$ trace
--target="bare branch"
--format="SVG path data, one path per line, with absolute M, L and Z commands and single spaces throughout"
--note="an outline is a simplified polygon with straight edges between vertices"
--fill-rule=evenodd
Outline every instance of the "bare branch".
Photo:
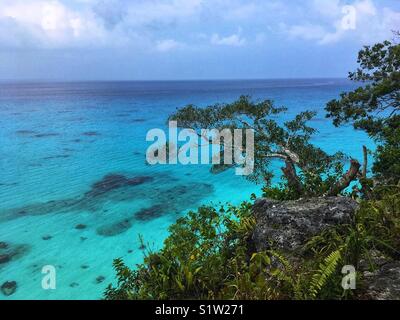
M 337 183 L 328 191 L 327 196 L 336 196 L 341 193 L 340 192 L 348 187 L 352 181 L 354 181 L 357 177 L 359 173 L 359 170 L 361 166 L 359 162 L 356 160 L 352 159 L 351 161 L 351 165 L 349 169 L 342 177 L 338 183 Z

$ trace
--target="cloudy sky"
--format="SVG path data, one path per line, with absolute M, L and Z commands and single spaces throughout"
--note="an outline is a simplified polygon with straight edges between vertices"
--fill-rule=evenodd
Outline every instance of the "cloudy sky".
M 354 68 L 357 52 L 362 45 L 392 38 L 391 30 L 400 30 L 400 0 L 188 0 L 0 0 L 0 79 L 114 80 L 167 79 L 219 79 L 321 77 L 343 77 Z

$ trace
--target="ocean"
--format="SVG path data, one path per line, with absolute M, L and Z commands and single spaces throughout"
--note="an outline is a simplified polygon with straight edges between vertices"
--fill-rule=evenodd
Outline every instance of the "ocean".
M 288 110 L 281 120 L 287 120 L 303 110 L 315 110 L 319 114 L 310 122 L 318 131 L 312 142 L 329 152 L 342 151 L 348 155 L 362 160 L 362 144 L 373 149 L 373 144 L 363 132 L 356 131 L 349 125 L 336 128 L 325 118 L 324 107 L 328 101 L 339 96 L 341 92 L 354 89 L 357 85 L 344 79 L 299 79 L 293 80 L 98 82 L 0 82 L 0 242 L 6 242 L 5 248 L 0 248 L 0 255 L 6 253 L 11 257 L 10 261 L 0 263 L 0 285 L 6 281 L 16 281 L 18 286 L 14 294 L 7 297 L 0 293 L 0 299 L 101 299 L 106 286 L 115 281 L 112 265 L 113 259 L 120 257 L 132 268 L 143 260 L 142 238 L 147 250 L 156 250 L 161 247 L 169 226 L 187 211 L 205 204 L 220 205 L 228 202 L 235 204 L 248 199 L 252 193 L 260 195 L 261 187 L 230 171 L 214 175 L 209 172 L 210 165 L 165 165 L 151 166 L 145 163 L 145 153 L 150 143 L 146 141 L 146 133 L 153 128 L 166 128 L 167 117 L 178 108 L 190 104 L 201 106 L 234 101 L 241 95 L 249 95 L 256 99 L 273 99 L 277 106 L 286 106 Z M 56 273 L 56 290 L 45 290 L 42 286 L 42 267 L 54 266 Z

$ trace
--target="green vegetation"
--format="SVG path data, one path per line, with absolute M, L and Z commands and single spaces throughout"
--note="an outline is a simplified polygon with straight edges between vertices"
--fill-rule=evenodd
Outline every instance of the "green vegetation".
M 143 263 L 130 270 L 119 258 L 114 263 L 118 279 L 117 287 L 109 287 L 105 295 L 107 299 L 331 299 L 356 298 L 359 291 L 344 291 L 341 285 L 342 274 L 341 267 L 348 264 L 358 267 L 361 260 L 367 261 L 370 269 L 376 268 L 369 254 L 372 249 L 379 250 L 389 257 L 397 258 L 400 252 L 400 241 L 398 237 L 400 230 L 400 188 L 395 192 L 391 191 L 381 200 L 363 202 L 354 223 L 341 228 L 328 229 L 324 233 L 309 240 L 305 245 L 305 254 L 300 258 L 276 251 L 255 252 L 251 240 L 251 235 L 255 222 L 251 212 L 251 203 L 244 203 L 238 207 L 220 208 L 202 207 L 196 212 L 191 212 L 170 227 L 170 234 L 160 252 L 148 252 Z
M 341 153 L 329 155 L 321 149 L 311 144 L 310 140 L 317 131 L 307 124 L 316 114 L 310 111 L 306 111 L 299 114 L 292 120 L 281 124 L 275 119 L 287 109 L 282 107 L 275 107 L 272 101 L 267 100 L 259 102 L 255 102 L 245 95 L 238 100 L 229 104 L 220 104 L 202 108 L 189 105 L 179 110 L 168 119 L 177 121 L 179 127 L 192 129 L 208 142 L 209 138 L 201 135 L 201 129 L 217 129 L 222 133 L 224 129 L 232 132 L 235 129 L 252 129 L 254 133 L 254 172 L 246 178 L 258 182 L 263 182 L 268 196 L 273 196 L 280 199 L 297 199 L 301 197 L 308 197 L 325 195 L 332 196 L 340 194 L 356 179 L 360 165 L 357 161 L 352 159 L 350 169 L 345 173 L 343 164 L 346 157 Z M 270 166 L 272 160 L 283 162 L 282 177 L 283 181 L 279 187 L 273 187 L 271 182 L 273 175 Z M 227 150 L 224 144 L 220 164 L 212 167 L 211 171 L 217 173 L 240 164 L 227 165 L 223 163 L 223 155 Z
M 366 131 L 378 144 L 373 170 L 380 183 L 398 183 L 400 179 L 400 57 L 400 45 L 387 41 L 371 46 L 367 46 L 359 52 L 358 61 L 360 67 L 354 72 L 350 73 L 349 79 L 366 84 L 354 91 L 342 94 L 340 100 L 334 100 L 328 103 L 326 109 L 328 113 L 327 116 L 333 119 L 333 123 L 338 126 L 347 122 L 353 122 L 355 128 Z
M 344 173 L 343 154 L 329 155 L 309 143 L 314 130 L 306 125 L 313 116 L 311 112 L 303 112 L 293 120 L 280 125 L 274 119 L 285 109 L 274 107 L 270 100 L 256 103 L 245 97 L 231 104 L 213 106 L 203 109 L 190 106 L 177 111 L 170 119 L 178 120 L 180 126 L 194 129 L 207 128 L 225 129 L 240 128 L 251 128 L 255 130 L 255 172 L 251 179 L 265 182 L 264 195 L 279 200 L 331 195 L 344 195 L 345 188 L 358 178 L 361 185 L 351 196 L 358 199 L 360 206 L 350 224 L 329 228 L 306 242 L 301 254 L 272 250 L 257 252 L 252 241 L 252 234 L 255 224 L 251 202 L 246 202 L 237 207 L 231 206 L 219 208 L 201 207 L 195 212 L 190 212 L 170 227 L 170 234 L 159 252 L 147 252 L 143 263 L 132 269 L 120 259 L 114 261 L 118 282 L 115 287 L 110 285 L 105 292 L 105 299 L 352 299 L 363 298 L 363 273 L 356 273 L 361 284 L 356 290 L 343 290 L 341 283 L 343 276 L 341 269 L 345 264 L 372 270 L 378 267 L 374 255 L 376 251 L 387 259 L 400 259 L 400 253 L 400 79 L 400 46 L 386 41 L 371 47 L 365 47 L 359 54 L 360 69 L 349 75 L 352 80 L 366 82 L 364 86 L 352 92 L 342 94 L 340 100 L 331 101 L 327 106 L 328 116 L 333 118 L 335 126 L 352 120 L 355 127 L 366 131 L 378 144 L 373 167 L 374 177 L 366 177 L 366 162 L 360 173 L 360 164 L 352 159 L 350 169 Z M 269 169 L 271 158 L 283 161 L 283 181 L 278 187 L 271 185 L 272 174 Z M 223 166 L 213 171 L 228 169 Z

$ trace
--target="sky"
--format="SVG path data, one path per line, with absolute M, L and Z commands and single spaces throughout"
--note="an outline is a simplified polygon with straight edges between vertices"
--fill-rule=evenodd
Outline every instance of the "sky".
M 0 0 L 0 80 L 29 80 L 33 79 L 56 80 L 159 80 L 291 78 L 344 77 L 356 67 L 357 53 L 362 46 L 393 38 L 392 30 L 400 30 L 400 0 L 183 0 Z

